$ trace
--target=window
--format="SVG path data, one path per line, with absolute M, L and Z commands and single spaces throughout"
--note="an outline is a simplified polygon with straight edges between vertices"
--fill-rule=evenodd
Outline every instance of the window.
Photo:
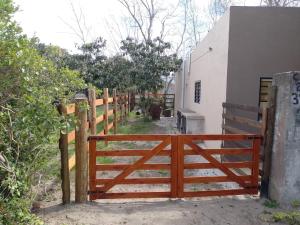
M 272 84 L 272 78 L 261 78 L 260 80 L 260 84 L 259 101 L 259 106 L 264 107 L 268 106 L 268 102 L 271 88 Z
M 195 82 L 195 86 L 194 101 L 196 103 L 200 103 L 201 91 L 201 81 L 197 81 Z

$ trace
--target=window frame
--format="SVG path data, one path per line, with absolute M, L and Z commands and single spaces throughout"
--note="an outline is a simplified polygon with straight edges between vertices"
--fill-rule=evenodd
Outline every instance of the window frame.
M 200 104 L 201 102 L 201 94 L 202 84 L 201 80 L 197 80 L 196 82 L 195 80 L 194 87 L 194 103 Z

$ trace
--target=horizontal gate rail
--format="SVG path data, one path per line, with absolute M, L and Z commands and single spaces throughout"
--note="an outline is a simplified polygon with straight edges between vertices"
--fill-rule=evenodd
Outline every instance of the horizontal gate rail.
M 170 135 L 166 134 L 158 135 L 140 135 L 115 135 L 93 136 L 89 136 L 90 149 L 90 160 L 89 167 L 90 171 L 89 188 L 90 200 L 100 199 L 117 198 L 174 198 L 210 196 L 237 195 L 244 194 L 258 194 L 258 182 L 259 148 L 261 140 L 260 135 L 242 134 L 208 135 Z M 104 149 L 100 150 L 96 148 L 97 141 L 123 142 L 138 141 L 152 141 L 157 145 L 151 149 L 116 149 L 108 150 Z M 117 185 L 139 185 L 137 184 L 149 185 L 166 184 L 171 187 L 167 191 L 147 192 L 112 192 L 113 187 Z M 202 146 L 204 141 L 221 141 L 247 141 L 251 143 L 251 146 L 246 148 L 203 148 Z M 201 184 L 222 183 L 227 182 L 236 184 L 232 189 L 225 188 L 221 189 L 213 190 L 206 189 L 202 190 L 186 190 L 185 186 L 192 184 Z M 169 171 L 170 176 L 166 177 L 127 177 L 138 170 L 165 170 Z M 108 157 L 138 157 L 135 162 L 122 164 L 121 163 L 101 164 L 96 163 L 96 157 Z M 184 170 L 202 170 L 205 169 L 212 169 L 220 172 L 215 175 L 195 176 L 187 176 Z M 222 162 L 220 159 L 222 155 L 250 155 L 250 160 L 246 161 Z M 119 174 L 112 178 L 102 177 L 95 176 L 100 171 L 119 171 Z M 157 163 L 148 162 L 152 157 L 167 157 L 170 159 L 169 163 L 165 163 L 161 162 Z M 241 175 L 234 172 L 235 168 L 246 168 L 250 174 Z M 184 157 L 192 157 L 198 161 L 188 162 Z

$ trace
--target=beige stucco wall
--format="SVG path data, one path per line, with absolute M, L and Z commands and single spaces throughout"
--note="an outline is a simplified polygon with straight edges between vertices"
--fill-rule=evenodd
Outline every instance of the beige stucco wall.
M 228 50 L 229 24 L 229 15 L 227 12 L 220 20 L 213 29 L 209 32 L 205 38 L 191 54 L 190 74 L 187 75 L 186 80 L 187 84 L 185 90 L 186 90 L 185 97 L 185 108 L 193 110 L 205 117 L 204 127 L 205 133 L 216 134 L 221 133 L 221 126 L 222 120 L 221 116 L 222 112 L 222 104 L 225 100 L 226 94 L 226 82 Z M 201 98 L 200 103 L 194 103 L 194 85 L 197 80 L 201 80 Z M 212 51 L 208 49 L 212 47 Z
M 184 107 L 195 111 L 205 117 L 204 129 L 206 133 L 221 133 L 222 111 L 222 102 L 229 102 L 241 104 L 245 104 L 257 106 L 259 102 L 259 85 L 260 77 L 268 77 L 272 74 L 287 71 L 300 70 L 300 8 L 280 8 L 258 7 L 231 7 L 230 11 L 225 14 L 191 54 L 191 62 L 190 73 L 186 74 L 185 82 L 186 81 L 184 97 Z M 201 79 L 202 87 L 200 104 L 194 102 L 194 83 Z M 181 89 L 181 84 L 176 86 L 176 99 L 181 97 Z M 213 51 L 208 51 L 210 46 Z M 178 99 L 178 106 L 181 101 Z
M 259 103 L 259 87 L 260 77 L 265 77 L 272 74 L 288 71 L 300 70 L 300 8 L 248 7 L 231 7 L 230 12 L 230 27 L 228 69 L 227 96 L 227 102 L 240 103 L 257 106 Z

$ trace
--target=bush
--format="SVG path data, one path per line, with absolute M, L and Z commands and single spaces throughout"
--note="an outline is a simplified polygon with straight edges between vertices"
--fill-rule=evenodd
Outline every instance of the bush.
M 35 48 L 37 41 L 29 39 L 21 33 L 21 28 L 12 20 L 12 16 L 16 9 L 11 0 L 1 0 L 0 5 L 0 73 L 1 77 L 0 88 L 0 178 L 1 182 L 0 189 L 0 224 L 41 224 L 34 216 L 30 214 L 30 200 L 33 198 L 31 188 L 35 174 L 43 169 L 52 155 L 58 151 L 57 147 L 58 137 L 62 119 L 53 103 L 58 99 L 65 99 L 66 102 L 77 90 L 85 87 L 84 82 L 79 78 L 79 74 L 66 68 L 56 66 L 54 62 L 48 60 L 41 56 Z

